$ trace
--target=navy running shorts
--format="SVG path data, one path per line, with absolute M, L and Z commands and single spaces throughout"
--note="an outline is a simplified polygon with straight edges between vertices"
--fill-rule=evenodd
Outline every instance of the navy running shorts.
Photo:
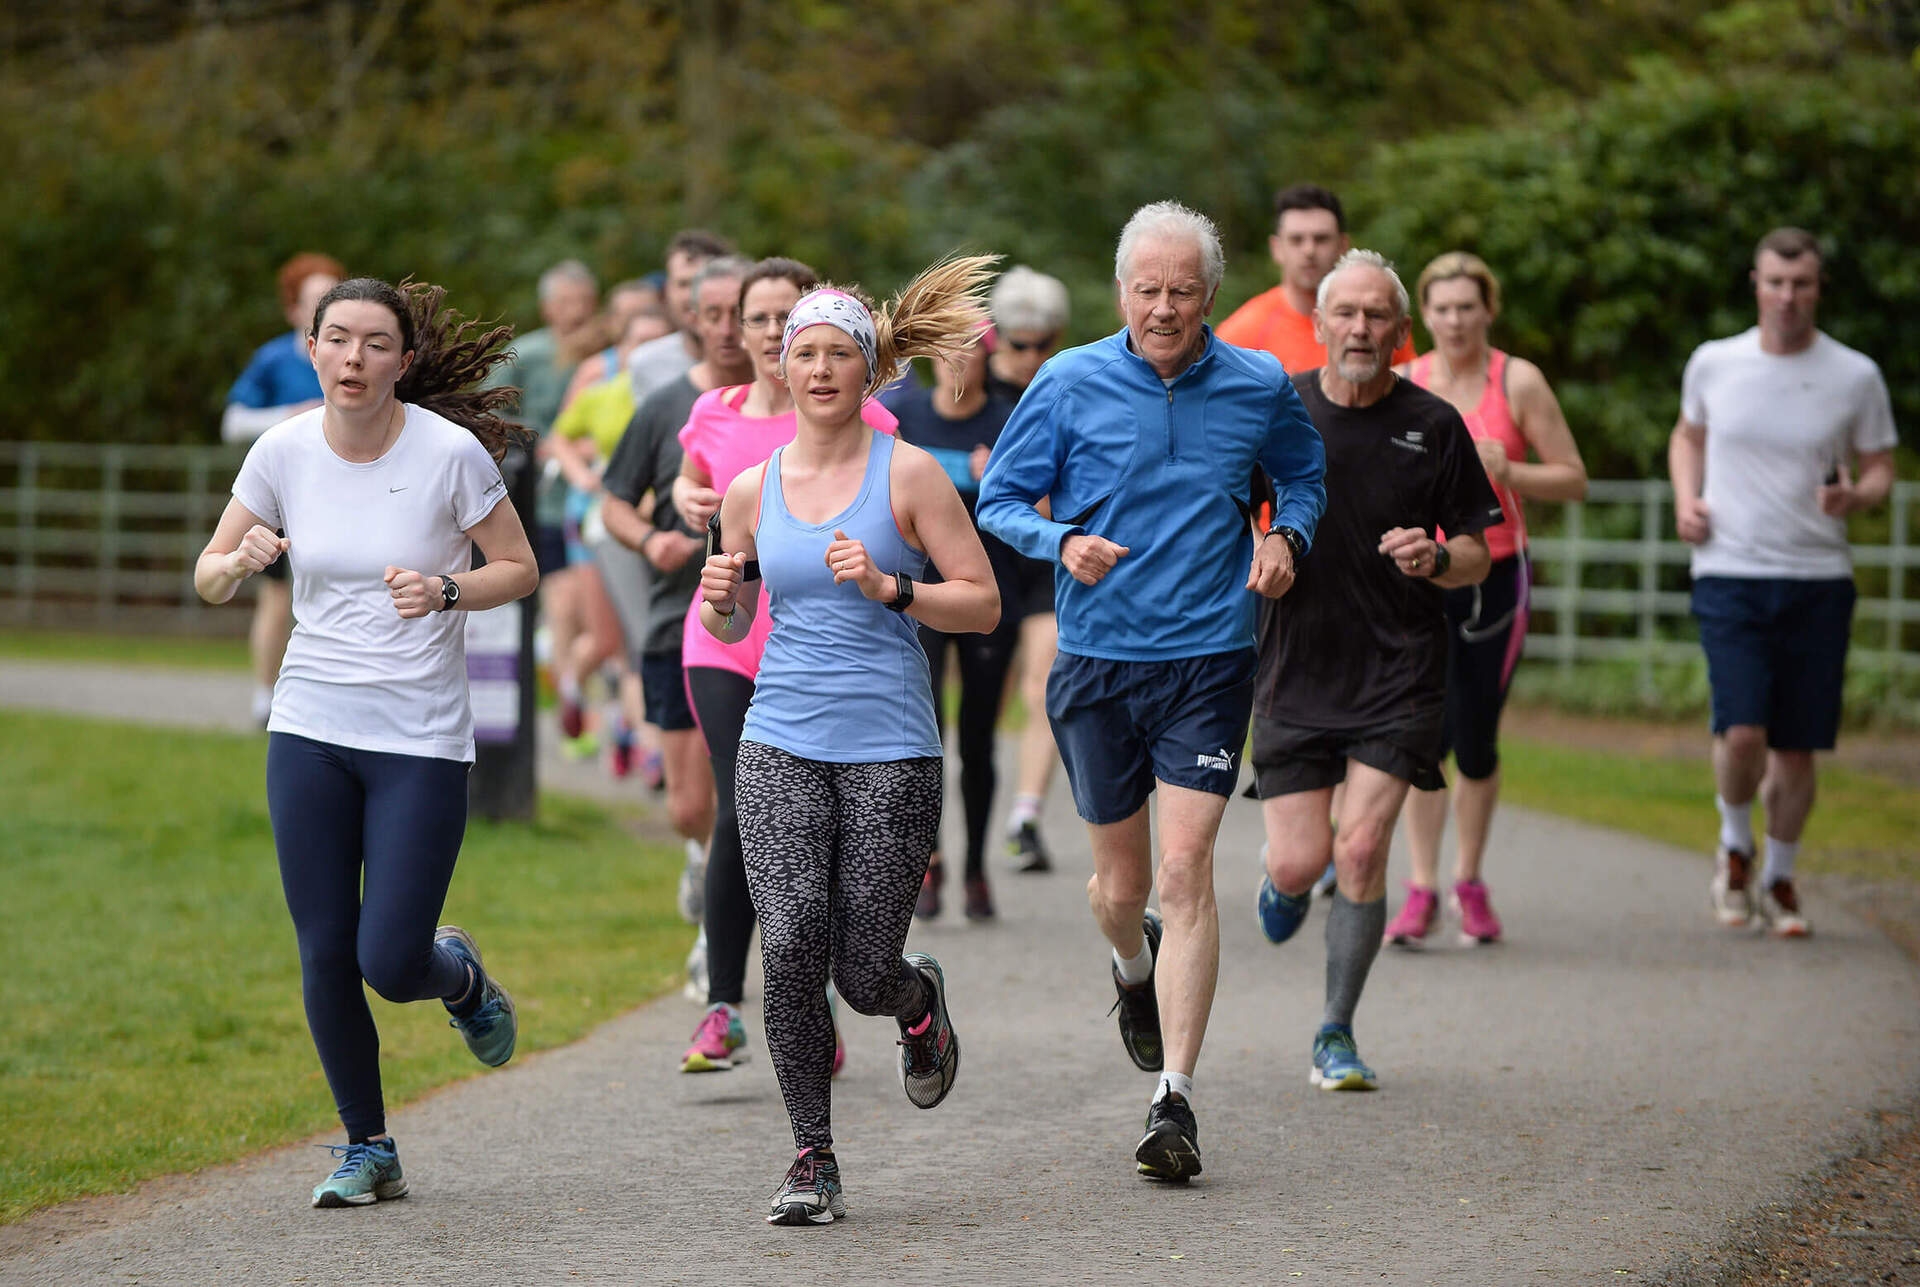
M 1695 579 L 1691 602 L 1708 666 L 1712 732 L 1718 734 L 1735 725 L 1764 726 L 1770 749 L 1797 751 L 1831 750 L 1836 744 L 1856 589 L 1850 578 L 1812 580 L 1703 576 Z
M 684 676 L 682 650 L 676 649 L 643 654 L 639 662 L 646 720 L 665 732 L 694 730 L 696 723 Z
M 1198 657 L 1149 661 L 1112 660 L 1059 652 L 1048 678 L 1046 708 L 1080 816 L 1096 826 L 1120 822 L 1136 814 L 1159 782 L 1230 797 L 1238 780 L 1252 700 L 1257 655 L 1250 649 Z

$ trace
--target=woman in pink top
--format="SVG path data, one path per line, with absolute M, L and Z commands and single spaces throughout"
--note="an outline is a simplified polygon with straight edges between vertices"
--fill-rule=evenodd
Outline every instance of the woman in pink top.
M 1504 511 L 1506 521 L 1483 533 L 1494 561 L 1483 583 L 1446 592 L 1450 628 L 1445 740 L 1459 773 L 1454 805 L 1457 850 L 1453 898 L 1464 943 L 1497 942 L 1502 930 L 1479 873 L 1499 789 L 1497 737 L 1499 718 L 1528 625 L 1528 577 L 1523 499 L 1576 500 L 1586 495 L 1586 470 L 1557 401 L 1537 366 L 1489 346 L 1488 333 L 1500 305 L 1499 284 L 1484 262 L 1467 252 L 1449 252 L 1430 262 L 1417 281 L 1423 320 L 1436 341 L 1434 350 L 1397 370 L 1456 406 L 1465 420 Z M 1448 793 L 1414 791 L 1407 810 L 1412 871 L 1407 900 L 1385 933 L 1389 942 L 1405 947 L 1420 947 L 1436 922 L 1439 846 L 1448 811 Z
M 704 915 L 710 1004 L 683 1059 L 683 1072 L 731 1069 L 746 1041 L 738 1010 L 755 916 L 743 868 L 734 793 L 736 754 L 760 661 L 772 624 L 771 613 L 759 614 L 744 640 L 722 645 L 700 623 L 698 591 L 690 599 L 684 628 L 682 657 L 688 693 L 712 760 L 716 790 L 716 818 L 708 859 Z M 679 437 L 684 452 L 682 471 L 673 488 L 673 501 L 690 528 L 700 530 L 717 510 L 723 493 L 737 475 L 764 462 L 796 436 L 794 398 L 780 372 L 783 332 L 793 305 L 819 282 L 812 269 L 791 259 L 761 260 L 743 279 L 740 300 L 743 340 L 755 365 L 755 379 L 748 385 L 713 389 L 698 398 Z M 862 420 L 883 433 L 893 434 L 897 420 L 877 402 L 869 400 L 862 407 Z

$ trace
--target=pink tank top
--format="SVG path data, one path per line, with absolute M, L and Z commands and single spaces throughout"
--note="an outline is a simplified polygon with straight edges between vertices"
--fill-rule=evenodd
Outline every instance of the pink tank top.
M 1526 440 L 1516 425 L 1506 393 L 1507 353 L 1491 348 L 1484 392 L 1477 408 L 1461 415 L 1473 439 L 1499 442 L 1510 461 L 1525 462 L 1527 454 Z M 1525 517 L 1520 498 L 1509 486 L 1494 485 L 1505 519 L 1483 533 L 1492 558 L 1499 561 L 1527 548 Z M 1422 388 L 1431 388 L 1433 354 L 1418 356 L 1409 368 L 1412 381 Z
M 712 488 L 723 495 L 737 475 L 767 460 L 776 449 L 792 441 L 798 425 L 794 411 L 768 417 L 743 415 L 740 410 L 750 386 L 735 386 L 707 391 L 698 398 L 679 437 L 686 459 L 697 465 L 712 481 Z M 754 679 L 772 626 L 771 606 L 764 598 L 746 638 L 724 645 L 699 623 L 700 594 L 696 589 L 683 624 L 683 667 L 705 666 L 725 669 Z M 869 400 L 862 405 L 861 419 L 881 433 L 894 434 L 898 420 L 878 402 Z

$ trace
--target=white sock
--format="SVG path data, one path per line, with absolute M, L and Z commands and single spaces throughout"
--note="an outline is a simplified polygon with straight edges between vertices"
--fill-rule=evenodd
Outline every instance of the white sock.
M 573 704 L 580 704 L 582 695 L 580 681 L 573 676 L 564 674 L 557 677 L 556 686 L 558 695 L 564 700 Z
M 1018 831 L 1022 825 L 1036 819 L 1040 811 L 1042 801 L 1039 795 L 1018 794 L 1014 798 L 1007 820 L 1007 828 L 1010 833 Z
M 1719 842 L 1722 847 L 1752 855 L 1756 848 L 1751 819 L 1752 801 L 1738 805 L 1729 804 L 1724 798 L 1716 795 L 1715 801 L 1722 820 Z
M 1115 949 L 1112 954 L 1116 969 L 1122 982 L 1130 986 L 1134 986 L 1148 981 L 1152 976 L 1154 959 L 1151 947 L 1143 935 L 1141 951 L 1133 960 L 1123 959 Z
M 1179 1094 L 1191 1106 L 1193 1097 L 1191 1076 L 1170 1072 L 1163 1072 L 1153 1101 L 1157 1102 L 1169 1093 Z
M 1766 839 L 1764 862 L 1761 884 L 1762 889 L 1770 888 L 1777 880 L 1792 880 L 1799 847 L 1799 842 L 1786 842 L 1769 835 Z

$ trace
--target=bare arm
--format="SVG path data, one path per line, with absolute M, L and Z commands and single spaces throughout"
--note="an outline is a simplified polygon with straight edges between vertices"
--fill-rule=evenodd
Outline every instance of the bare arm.
M 488 558 L 485 566 L 451 576 L 459 585 L 458 610 L 481 611 L 525 597 L 538 586 L 539 575 L 530 545 L 513 504 L 502 499 L 487 516 L 465 532 Z M 451 574 L 438 574 L 388 565 L 384 578 L 399 616 L 409 620 L 444 608 L 444 583 Z
M 742 472 L 730 485 L 720 508 L 722 553 L 708 557 L 702 570 L 700 620 L 707 632 L 727 644 L 746 638 L 758 611 L 761 581 L 744 582 L 744 562 L 757 558 L 757 548 L 751 528 L 765 470 L 765 463 Z
M 700 530 L 721 505 L 721 495 L 713 489 L 712 480 L 705 470 L 689 458 L 683 460 L 681 472 L 670 489 L 670 499 L 691 529 Z
M 1443 543 L 1434 541 L 1422 528 L 1393 528 L 1382 534 L 1378 549 L 1381 554 L 1393 559 L 1396 567 L 1403 575 L 1413 579 L 1430 579 L 1442 589 L 1477 584 L 1484 579 L 1491 566 L 1491 556 L 1484 538 L 1477 534 L 1457 534 Z M 1438 552 L 1443 544 L 1450 562 L 1445 572 L 1435 576 L 1434 570 L 1438 565 Z
M 906 444 L 896 444 L 892 468 L 893 500 L 907 538 L 926 552 L 943 577 L 939 584 L 915 586 L 913 601 L 906 614 L 936 630 L 949 633 L 991 631 L 999 622 L 1001 607 L 998 588 L 979 535 L 951 481 L 930 454 Z M 865 578 L 851 571 L 836 575 L 836 580 L 857 579 L 865 597 L 887 604 L 897 597 L 897 585 L 890 569 Z M 844 544 L 838 540 L 828 548 L 831 565 L 834 547 Z
M 1894 454 L 1891 450 L 1859 454 L 1855 463 L 1856 475 L 1842 468 L 1834 482 L 1821 485 L 1817 499 L 1823 512 L 1833 516 L 1843 516 L 1854 511 L 1874 508 L 1885 501 L 1892 488 L 1896 474 Z
M 1505 477 L 1493 480 L 1504 483 L 1522 498 L 1563 501 L 1585 499 L 1588 479 L 1585 466 L 1558 401 L 1537 365 L 1515 358 L 1508 365 L 1510 388 L 1517 426 L 1539 462 L 1506 461 L 1504 468 Z
M 594 468 L 596 453 L 591 437 L 583 433 L 573 437 L 556 430 L 547 437 L 551 455 L 558 463 L 569 484 L 577 490 L 591 495 L 601 491 L 600 477 Z
M 196 561 L 194 579 L 195 590 L 207 603 L 224 604 L 232 598 L 241 582 L 264 569 L 289 547 L 288 539 L 279 536 L 238 500 L 233 498 L 226 507 L 212 537 Z
M 1709 538 L 1711 530 L 1710 514 L 1701 494 L 1704 476 L 1705 427 L 1690 422 L 1683 414 L 1677 421 L 1670 439 L 1668 455 L 1670 478 L 1674 492 L 1676 527 L 1681 540 L 1700 545 Z

